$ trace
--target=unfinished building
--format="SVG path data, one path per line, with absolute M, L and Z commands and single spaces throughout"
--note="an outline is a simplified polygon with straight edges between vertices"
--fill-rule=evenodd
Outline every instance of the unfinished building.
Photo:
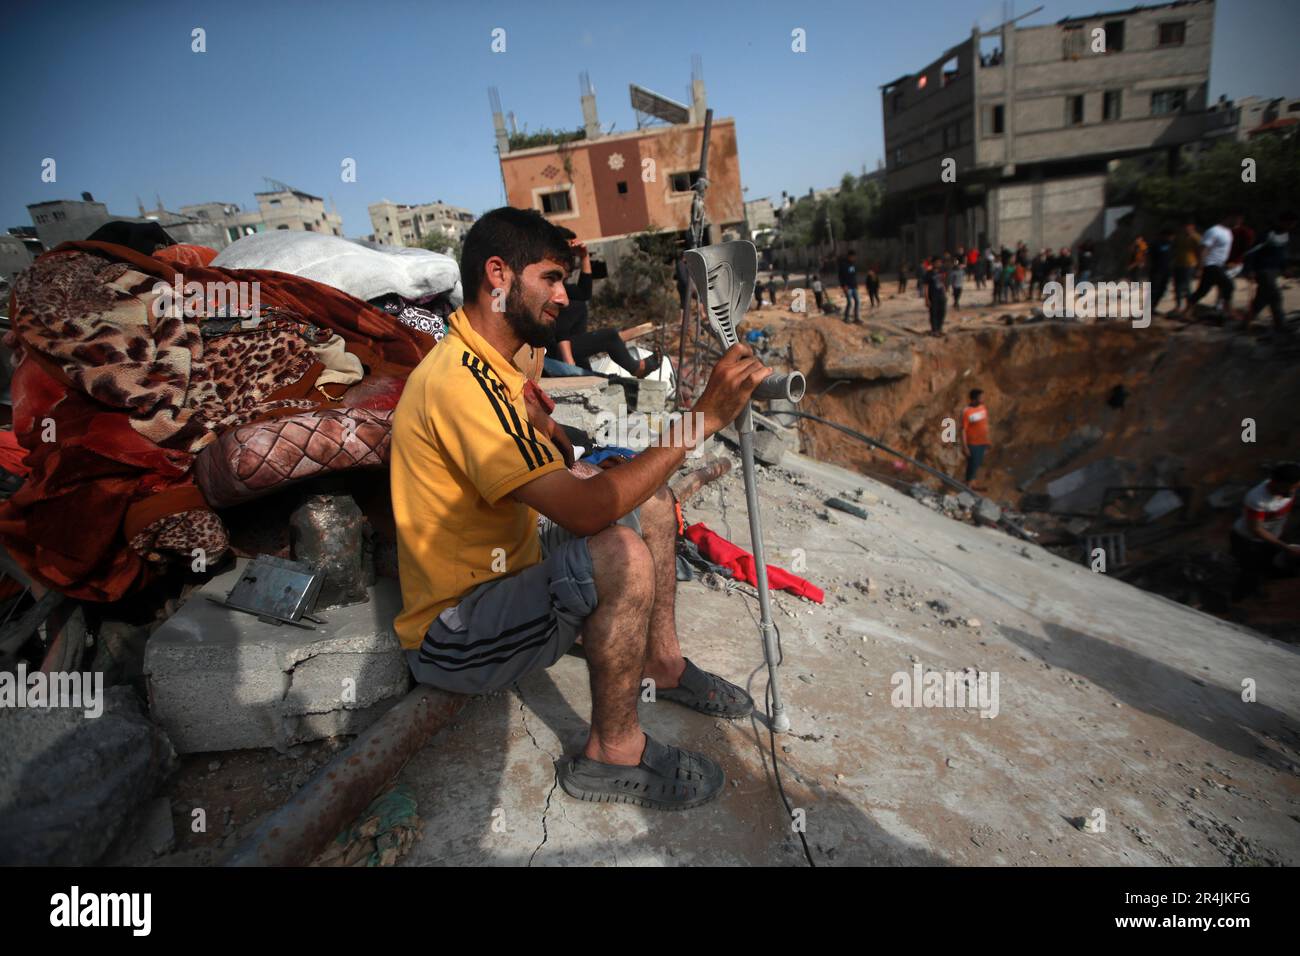
M 910 261 L 938 251 L 991 244 L 1057 248 L 1104 238 L 1105 183 L 1108 163 L 1126 157 L 1164 149 L 1174 158 L 1180 148 L 1201 139 L 1205 126 L 1214 11 L 1214 0 L 1182 1 L 1065 19 L 1050 25 L 1017 27 L 1030 13 L 985 32 L 975 27 L 968 38 L 919 71 L 881 86 L 889 193 L 902 195 L 908 207 L 902 232 L 904 256 Z
M 573 131 L 527 135 L 508 134 L 498 98 L 493 96 L 494 119 L 501 169 L 508 205 L 539 210 L 551 221 L 573 230 L 585 242 L 619 239 L 654 228 L 685 234 L 689 227 L 707 105 L 705 89 L 697 64 L 690 107 L 631 84 L 630 97 L 639 122 L 637 130 L 619 133 L 603 132 L 597 115 L 595 89 L 584 73 L 581 82 L 584 127 Z M 710 136 L 709 187 L 706 197 L 707 218 L 715 230 L 712 242 L 726 233 L 743 231 L 745 216 L 734 118 L 713 118 Z

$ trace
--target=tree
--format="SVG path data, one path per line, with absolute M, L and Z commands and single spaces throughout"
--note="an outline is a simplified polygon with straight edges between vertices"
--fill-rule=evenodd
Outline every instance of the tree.
M 1204 227 L 1216 222 L 1229 212 L 1240 211 L 1252 225 L 1266 228 L 1283 209 L 1300 207 L 1300 137 L 1287 138 L 1268 136 L 1246 142 L 1226 141 L 1199 155 L 1186 170 L 1172 177 L 1163 171 L 1139 175 L 1130 167 L 1122 167 L 1108 179 L 1108 197 L 1131 196 L 1143 228 L 1156 228 L 1192 219 Z M 1253 169 L 1253 183 L 1247 173 L 1247 169 Z
M 461 252 L 461 244 L 459 239 L 448 235 L 440 230 L 436 230 L 423 238 L 419 244 L 419 248 L 446 254 L 455 259 L 459 260 Z

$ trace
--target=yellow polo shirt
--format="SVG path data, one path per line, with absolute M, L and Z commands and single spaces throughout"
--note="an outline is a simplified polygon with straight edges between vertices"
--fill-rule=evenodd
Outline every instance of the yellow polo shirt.
M 396 525 L 403 608 L 394 625 L 403 648 L 417 649 L 436 616 L 480 583 L 525 569 L 541 560 L 535 510 L 506 496 L 531 480 L 565 467 L 562 454 L 530 425 L 522 395 L 525 376 L 473 329 L 462 309 L 450 316 L 450 331 L 411 373 L 393 417 L 390 463 L 391 496 Z

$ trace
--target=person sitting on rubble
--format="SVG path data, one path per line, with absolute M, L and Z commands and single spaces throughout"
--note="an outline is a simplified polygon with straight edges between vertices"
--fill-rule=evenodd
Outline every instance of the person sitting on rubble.
M 590 732 L 580 753 L 562 759 L 557 778 L 565 792 L 580 799 L 679 810 L 715 798 L 725 782 L 723 770 L 706 756 L 659 743 L 642 732 L 637 711 L 643 679 L 653 680 L 656 696 L 716 717 L 741 718 L 752 712 L 753 701 L 743 689 L 699 668 L 681 654 L 675 621 L 677 523 L 673 500 L 663 483 L 684 460 L 687 449 L 732 421 L 769 370 L 743 345 L 734 346 L 717 362 L 691 415 L 672 424 L 658 444 L 606 470 L 572 464 L 572 448 L 562 429 L 529 396 L 524 375 L 509 362 L 524 344 L 543 345 L 568 299 L 564 283 L 572 259 L 567 236 L 536 211 L 502 207 L 483 215 L 466 235 L 460 262 L 465 304 L 450 317 L 448 335 L 411 373 L 393 418 L 390 475 L 403 606 L 394 626 L 416 681 L 468 696 L 492 693 L 557 662 L 580 638 L 590 674 L 592 709 Z
M 634 356 L 616 329 L 608 328 L 587 332 L 588 304 L 592 296 L 592 265 L 589 251 L 584 243 L 579 242 L 571 230 L 558 227 L 564 233 L 576 257 L 577 281 L 565 284 L 566 292 L 569 302 L 558 314 L 551 333 L 544 342 L 546 353 L 543 366 L 546 375 L 591 375 L 590 361 L 592 357 L 604 353 L 632 377 L 644 378 L 660 369 L 664 357 L 655 352 L 640 360 Z
M 1283 539 L 1285 528 L 1300 482 L 1300 464 L 1289 462 L 1275 466 L 1269 479 L 1255 486 L 1245 496 L 1242 513 L 1231 528 L 1231 551 L 1238 564 L 1238 574 L 1232 590 L 1232 599 L 1237 602 L 1251 596 L 1258 588 L 1262 578 L 1291 575 L 1300 563 L 1300 544 L 1288 543 Z

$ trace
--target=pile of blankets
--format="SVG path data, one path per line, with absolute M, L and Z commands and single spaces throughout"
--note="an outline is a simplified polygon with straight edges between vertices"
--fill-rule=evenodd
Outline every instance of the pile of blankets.
M 335 237 L 284 232 L 241 239 L 221 254 L 195 246 L 168 246 L 149 255 L 109 242 L 63 243 L 14 279 L 10 302 L 11 330 L 4 342 L 15 353 L 13 436 L 25 453 L 26 482 L 0 508 L 0 542 L 33 579 L 78 600 L 115 601 L 144 586 L 171 563 L 218 562 L 230 545 L 217 511 L 324 472 L 386 465 L 391 417 L 407 375 L 445 332 L 445 317 L 460 304 L 459 274 L 451 258 L 427 251 L 373 249 Z M 208 290 L 257 284 L 258 295 L 225 297 L 221 309 L 159 308 L 158 297 L 193 281 Z

